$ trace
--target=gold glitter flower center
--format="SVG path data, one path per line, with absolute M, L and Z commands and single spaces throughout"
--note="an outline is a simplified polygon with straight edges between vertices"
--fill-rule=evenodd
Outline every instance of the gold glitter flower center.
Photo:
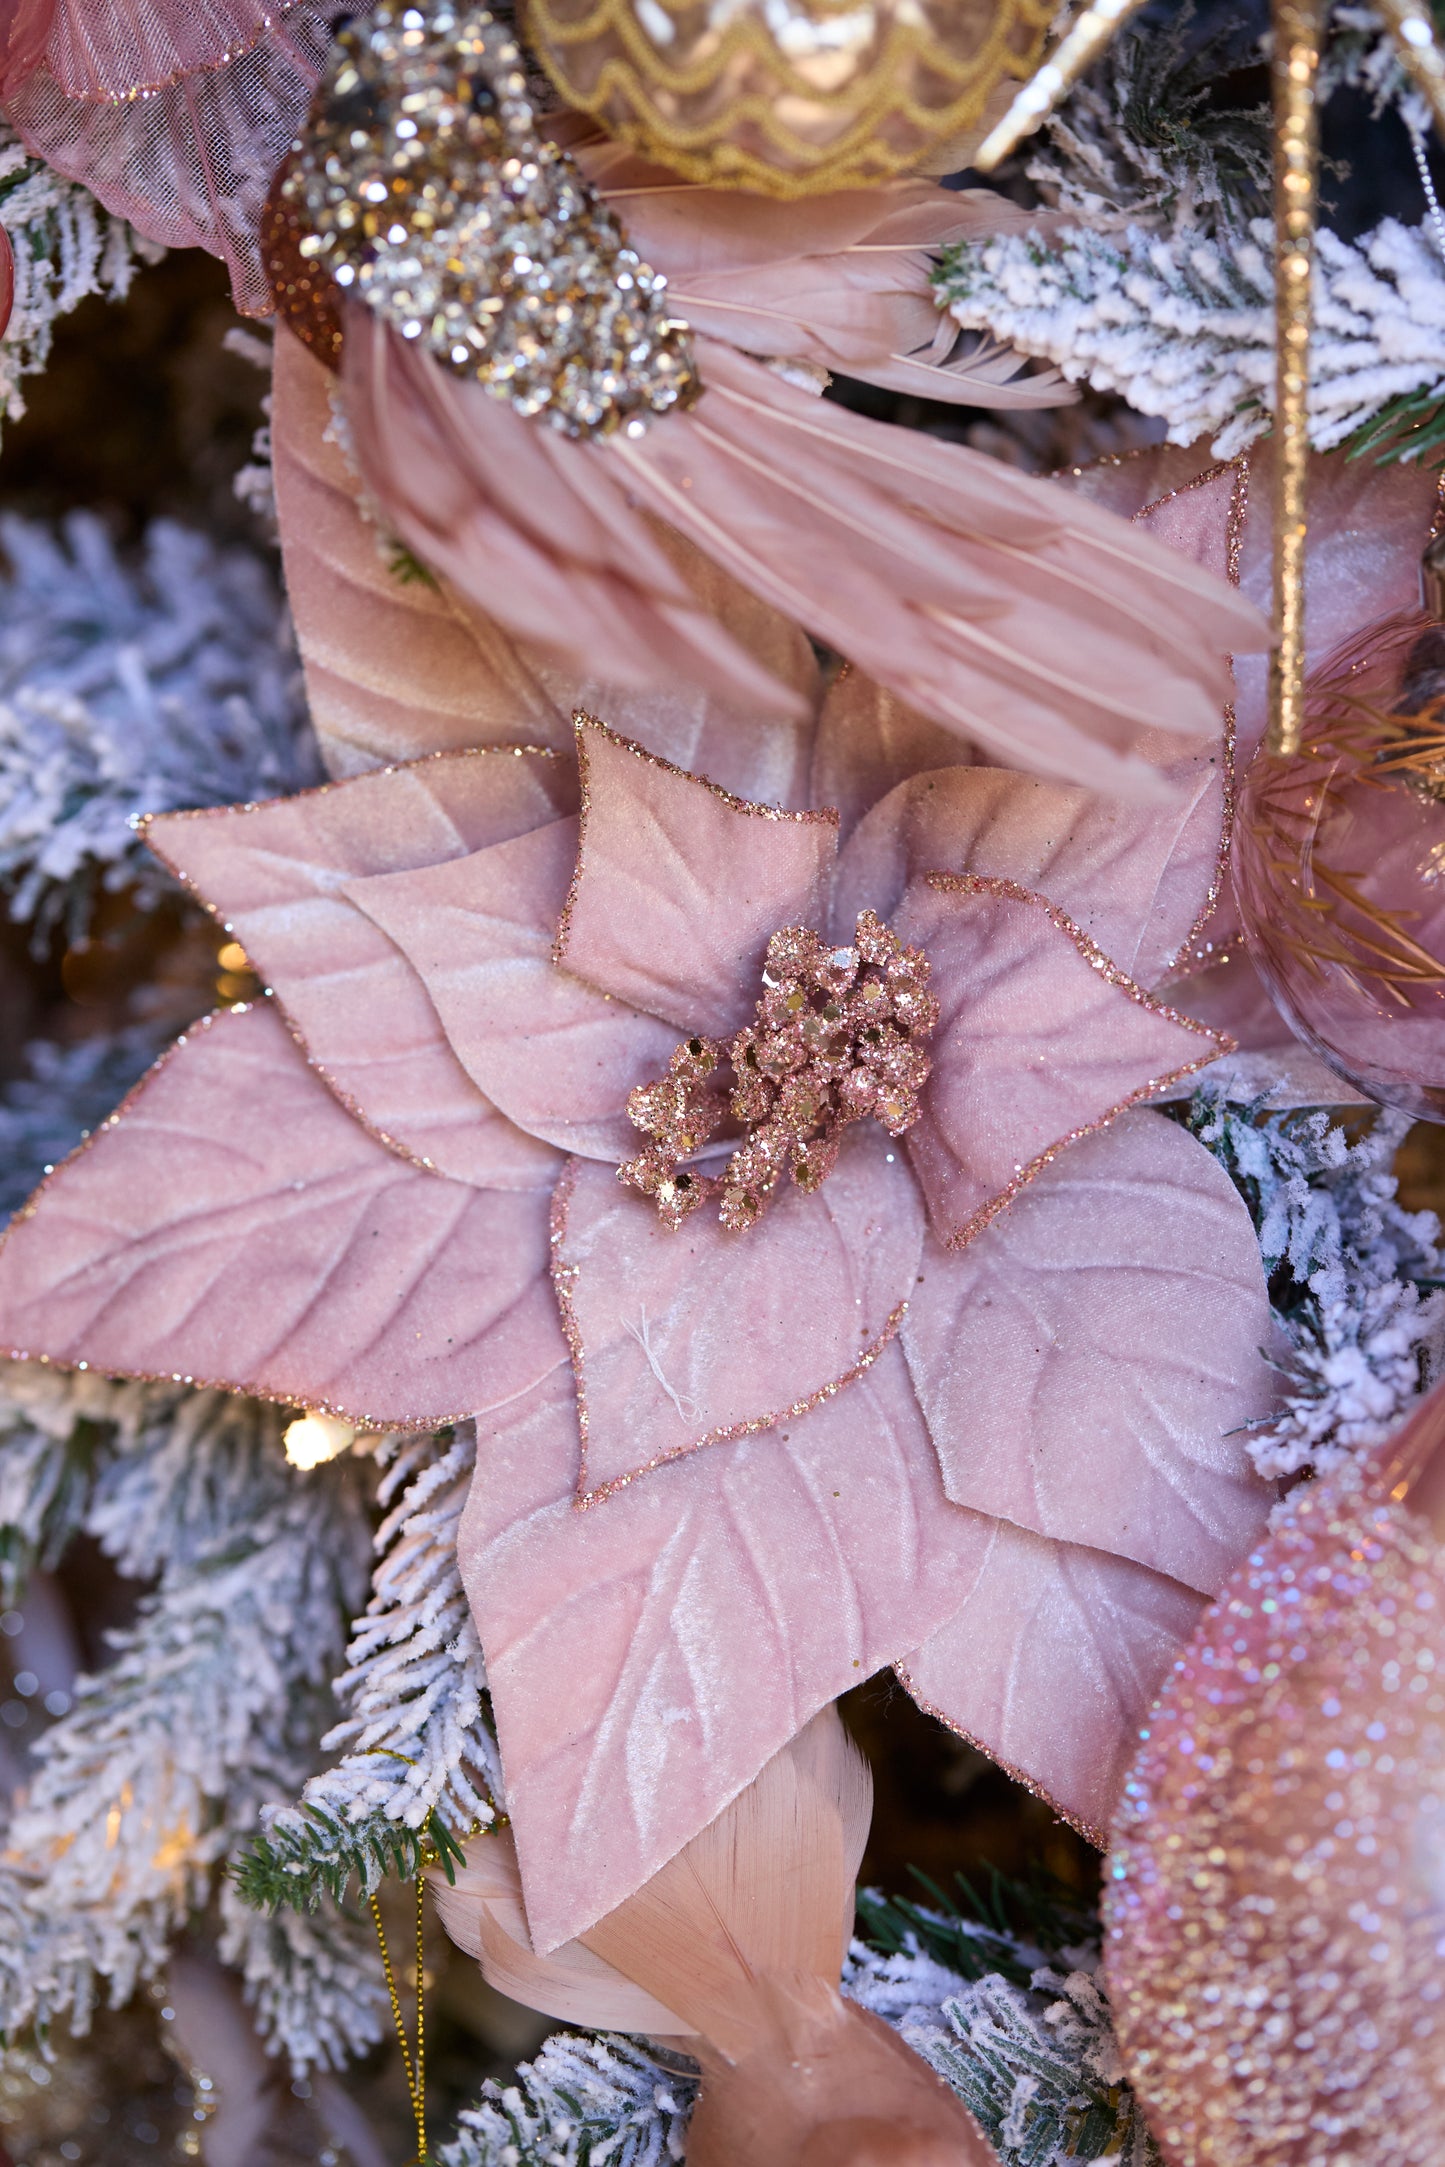
M 853 945 L 833 948 L 808 928 L 785 926 L 770 936 L 754 1020 L 728 1041 L 691 1037 L 674 1052 L 665 1075 L 632 1090 L 628 1116 L 652 1141 L 618 1170 L 618 1179 L 655 1199 L 662 1222 L 673 1230 L 708 1197 L 718 1194 L 723 1225 L 740 1230 L 753 1224 L 785 1172 L 805 1191 L 817 1189 L 836 1163 L 844 1128 L 870 1115 L 898 1137 L 918 1118 L 920 1093 L 932 1067 L 925 1046 L 940 1017 L 925 953 L 905 945 L 870 912 L 859 914 Z M 684 1164 L 721 1131 L 730 1114 L 744 1132 L 720 1177 L 706 1175 Z

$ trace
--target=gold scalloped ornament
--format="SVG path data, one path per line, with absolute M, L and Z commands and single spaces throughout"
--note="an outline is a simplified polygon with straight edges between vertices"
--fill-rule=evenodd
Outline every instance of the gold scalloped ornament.
M 563 98 L 649 158 L 701 184 L 787 198 L 878 185 L 903 172 L 958 168 L 1041 62 L 1055 0 L 525 0 L 528 40 Z

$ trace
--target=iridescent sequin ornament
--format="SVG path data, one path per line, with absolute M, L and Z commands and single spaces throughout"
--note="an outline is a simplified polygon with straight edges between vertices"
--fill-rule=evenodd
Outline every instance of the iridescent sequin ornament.
M 689 403 L 699 388 L 684 324 L 669 312 L 664 280 L 642 262 L 570 160 L 538 130 L 516 44 L 486 10 L 385 4 L 345 28 L 279 196 L 301 225 L 300 257 L 457 373 L 475 380 L 527 416 L 541 416 L 573 438 L 640 431 L 651 417 Z
M 676 1050 L 665 1076 L 635 1088 L 628 1100 L 629 1118 L 652 1139 L 645 1151 L 618 1169 L 619 1179 L 655 1198 L 663 1223 L 673 1228 L 709 1196 L 718 1195 L 722 1222 L 734 1230 L 751 1226 L 785 1173 L 805 1192 L 818 1188 L 836 1163 L 844 1128 L 871 1115 L 896 1137 L 913 1125 L 931 1065 L 925 1046 L 940 1018 L 927 960 L 866 911 L 858 917 L 852 946 L 829 946 L 811 929 L 787 926 L 770 936 L 755 1019 L 728 1042 L 693 1037 Z M 729 1114 L 745 1131 L 719 1178 L 683 1164 L 719 1133 Z
M 1125 2064 L 1170 2167 L 1439 2167 L 1445 2148 L 1445 1554 L 1429 1525 L 1393 1497 L 1372 1492 L 1357 1469 L 1295 1490 L 1273 1535 L 1237 1573 L 1173 1671 L 1126 1785 L 1106 1878 L 1106 1976 Z

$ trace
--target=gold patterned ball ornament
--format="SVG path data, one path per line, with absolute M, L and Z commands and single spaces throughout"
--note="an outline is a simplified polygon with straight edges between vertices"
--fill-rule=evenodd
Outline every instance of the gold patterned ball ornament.
M 563 98 L 648 157 L 699 183 L 787 197 L 879 184 L 903 171 L 957 168 L 1040 62 L 1055 0 L 525 0 L 525 24 L 531 46 Z

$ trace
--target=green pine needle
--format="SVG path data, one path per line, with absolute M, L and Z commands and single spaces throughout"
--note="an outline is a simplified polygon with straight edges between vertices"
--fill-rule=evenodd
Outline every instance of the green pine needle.
M 387 1876 L 410 1882 L 430 1863 L 440 1863 L 450 1883 L 455 1881 L 455 1864 L 465 1862 L 462 1847 L 434 1809 L 420 1828 L 412 1828 L 377 1813 L 358 1823 L 346 1824 L 306 1804 L 296 1810 L 305 1818 L 305 1828 L 287 1827 L 258 1838 L 230 1867 L 230 1876 L 243 1900 L 255 1910 L 274 1912 L 283 1907 L 314 1912 L 324 1894 L 341 1904 L 353 1881 L 367 1895 Z
M 991 1974 L 1004 1976 L 1013 1986 L 1028 1987 L 1038 1953 L 1050 1955 L 1067 1946 L 1084 1946 L 1098 1939 L 1098 1921 L 1063 1884 L 1040 1870 L 1025 1880 L 1011 1879 L 989 1866 L 987 1889 L 980 1891 L 961 1873 L 954 1876 L 955 1896 L 948 1893 L 918 1868 L 909 1869 L 930 1900 L 927 1909 L 908 1899 L 860 1889 L 856 1906 L 859 1936 L 884 1954 L 893 1954 L 912 1945 L 970 1983 Z
M 1418 464 L 1434 471 L 1445 464 L 1445 395 L 1439 383 L 1391 399 L 1376 415 L 1353 433 L 1344 446 L 1347 458 L 1373 457 L 1377 464 L 1401 463 Z

